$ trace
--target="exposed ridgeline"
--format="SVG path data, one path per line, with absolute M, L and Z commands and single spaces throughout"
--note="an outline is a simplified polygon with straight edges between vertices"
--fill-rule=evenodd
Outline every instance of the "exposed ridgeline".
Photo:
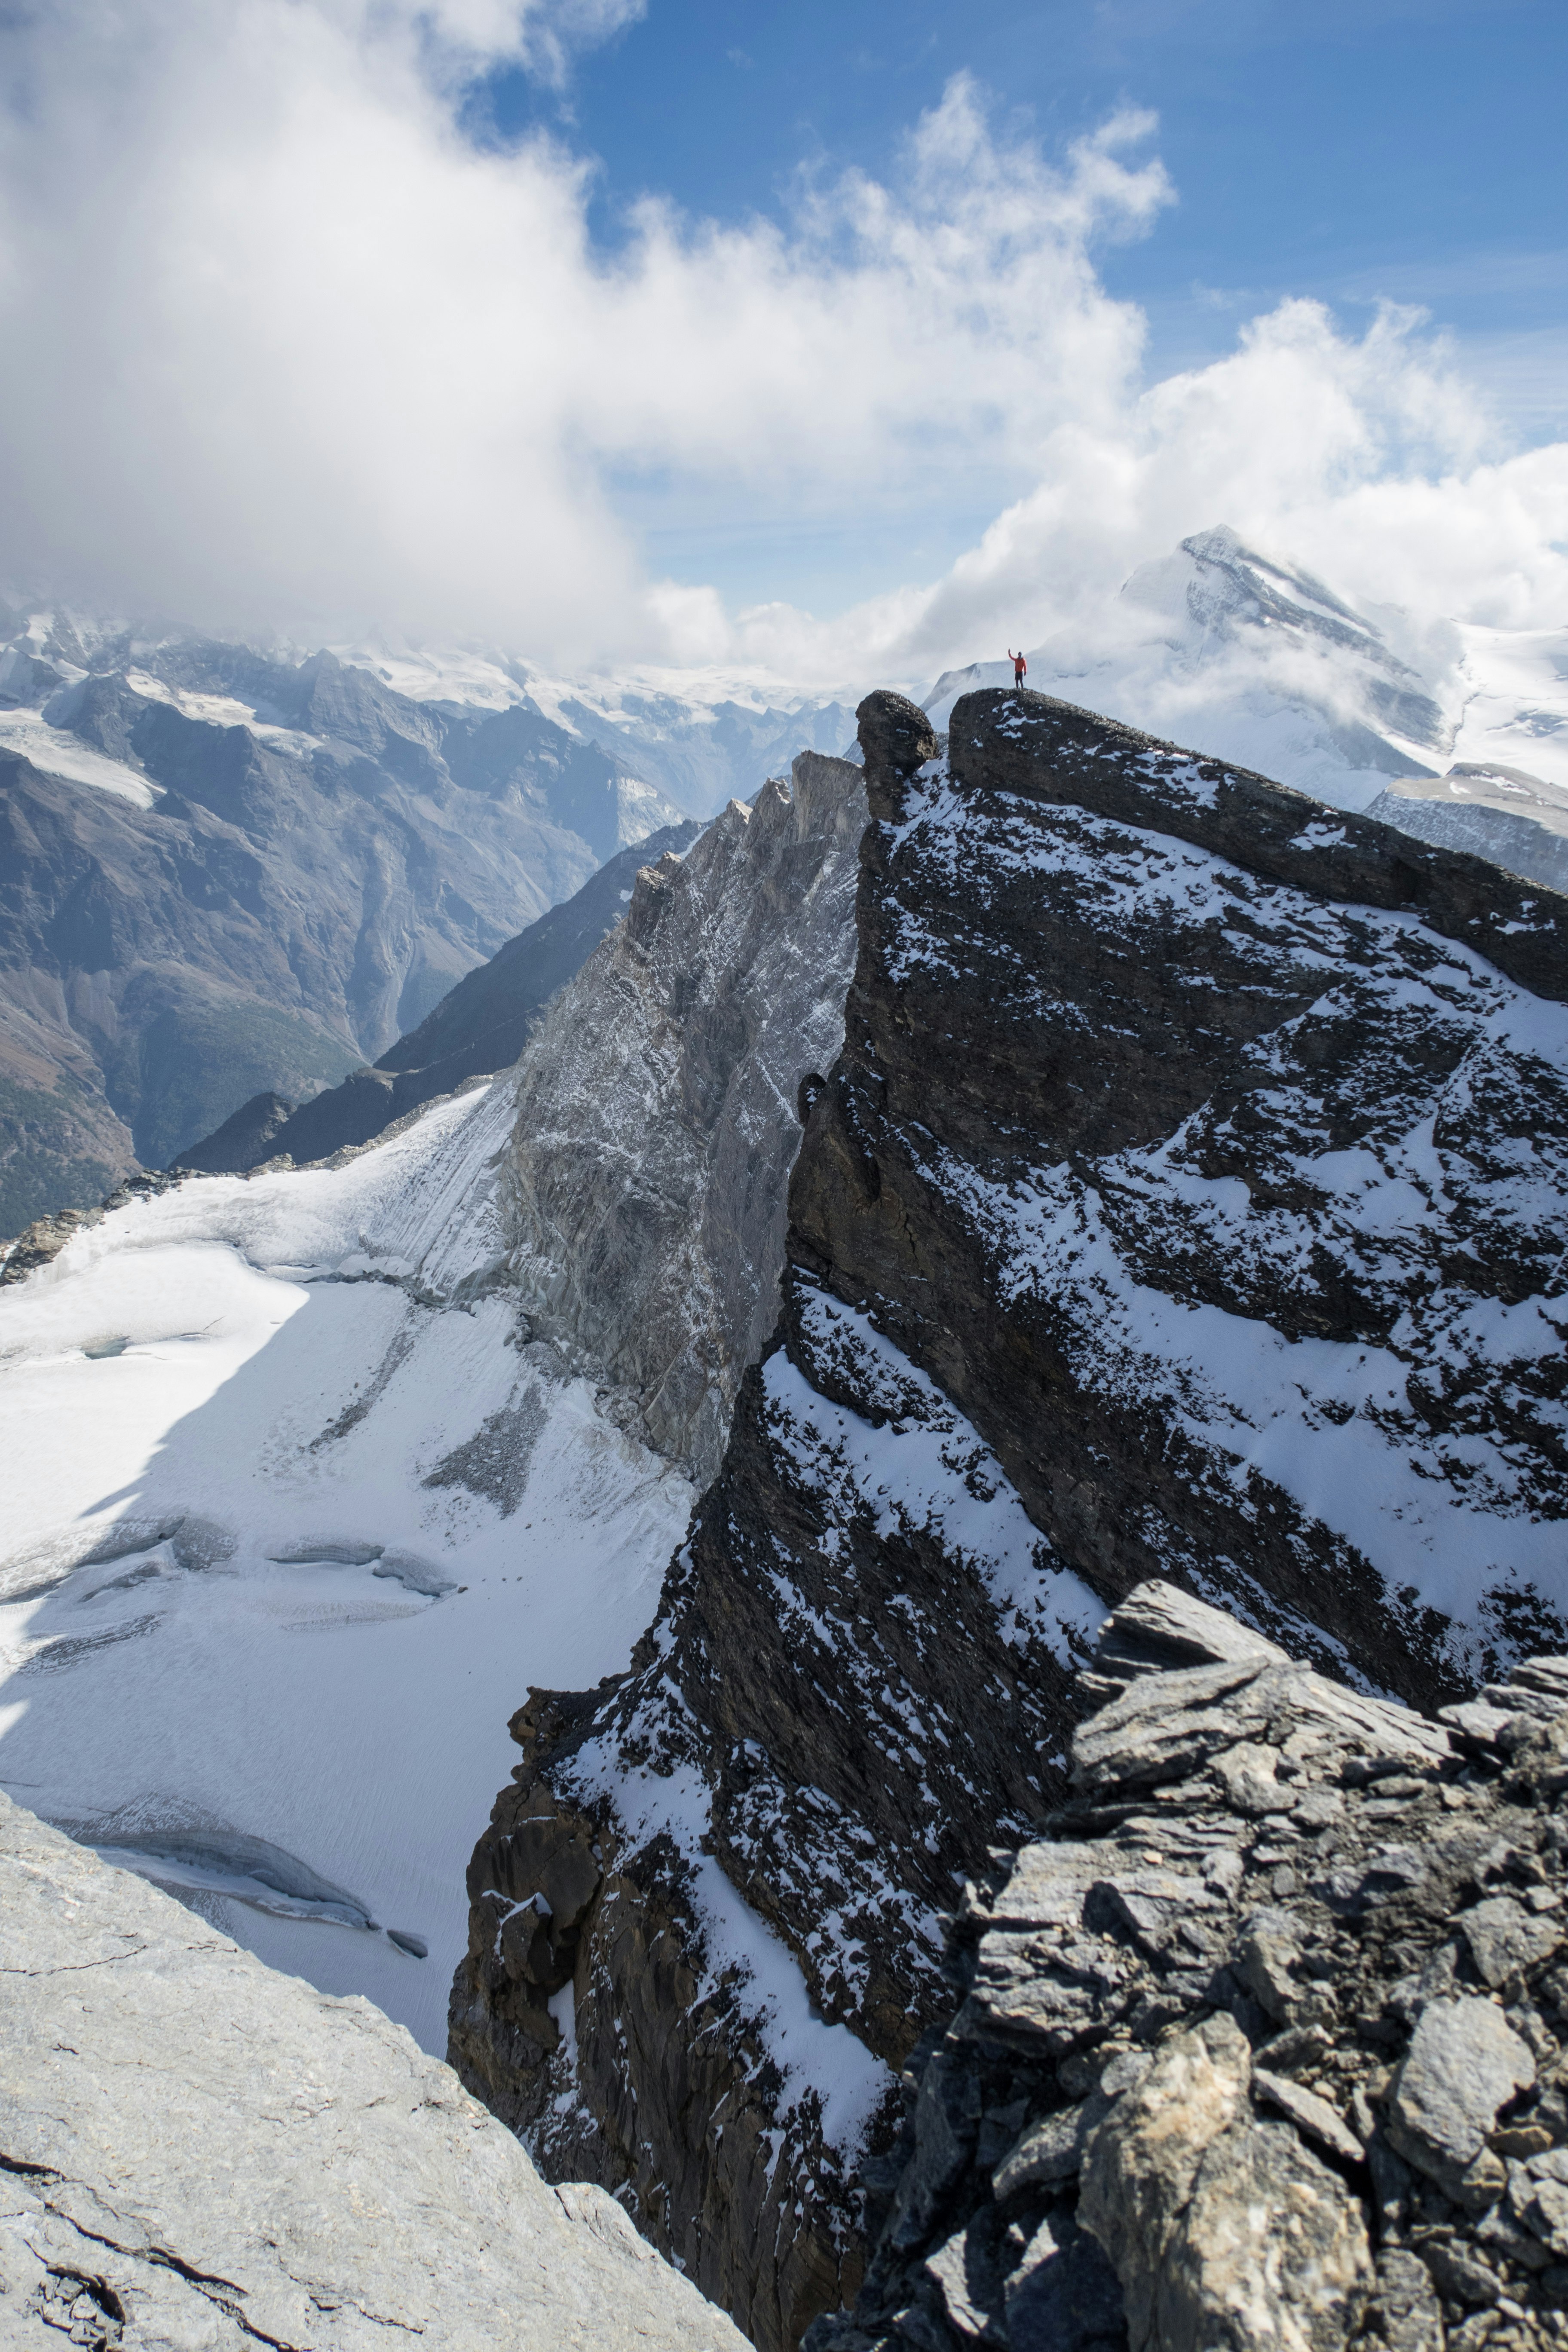
M 364 2000 L 326 1998 L 296 1978 L 272 1971 L 170 1896 L 105 1864 L 0 1796 L 0 2336 L 9 2352 L 55 2352 L 65 2343 L 122 2352 L 237 2352 L 255 2345 L 359 2352 L 406 2337 L 456 2352 L 745 2352 L 734 2328 L 639 2240 L 615 2202 L 585 2184 L 548 2189 L 516 2143 L 467 2096 L 450 2073 Z
M 979 2342 L 1012 2352 L 1167 2352 L 1196 2346 L 1413 2352 L 1536 2352 L 1568 2340 L 1568 1846 L 1560 1805 L 1568 1780 L 1568 1657 L 1535 1658 L 1437 1722 L 1325 1680 L 1222 1613 L 1152 1580 L 1116 1611 L 1082 1685 L 1100 1706 L 1074 1738 L 1073 1794 L 1035 1842 L 967 1889 L 952 1944 L 960 2004 L 910 2067 L 902 2168 L 857 2314 L 817 2322 L 810 2352 L 956 2352 Z
M 808 751 L 794 761 L 791 787 L 772 780 L 750 806 L 732 801 L 683 857 L 669 855 L 639 873 L 625 920 L 543 1016 L 520 1071 L 507 1196 L 511 1276 L 537 1331 L 622 1392 L 619 1410 L 659 1452 L 690 1465 L 700 1484 L 718 1466 L 742 1370 L 758 1357 L 776 1324 L 789 1176 L 803 1113 L 802 1080 L 830 1066 L 844 1042 L 844 1002 L 856 946 L 852 913 L 867 799 L 858 767 Z
M 832 2294 L 853 2300 L 861 2215 L 851 2188 L 875 2098 L 830 2116 L 771 2032 L 767 1982 L 720 1966 L 740 1895 L 793 1956 L 813 2003 L 893 2070 L 948 2009 L 941 1921 L 991 1847 L 1034 1838 L 1064 1790 L 1063 1757 L 1082 1705 L 1073 1683 L 1105 1604 L 1159 1570 L 1217 1600 L 1326 1672 L 1430 1706 L 1563 1634 L 1564 1158 L 1568 1153 L 1568 908 L 1550 892 L 1041 697 L 985 691 L 956 704 L 946 760 L 919 709 L 885 693 L 861 706 L 868 803 L 844 1053 L 813 1103 L 791 1189 L 788 1265 L 778 1342 L 743 1381 L 726 1452 L 627 1679 L 586 1698 L 536 1693 L 514 1724 L 526 1758 L 473 1859 L 471 1956 L 453 1991 L 453 2063 L 555 2171 L 580 2168 L 628 2195 L 643 2226 L 766 2347 L 787 2344 Z M 574 1986 L 574 2060 L 545 2004 Z

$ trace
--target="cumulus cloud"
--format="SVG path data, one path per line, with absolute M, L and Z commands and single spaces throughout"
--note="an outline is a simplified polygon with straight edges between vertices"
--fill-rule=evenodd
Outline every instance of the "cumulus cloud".
M 1297 552 L 1363 594 L 1441 596 L 1484 617 L 1533 618 L 1562 598 L 1568 484 L 1563 450 L 1509 457 L 1445 352 L 1402 314 L 1347 339 L 1321 308 L 1297 302 L 1257 321 L 1220 364 L 1147 386 L 1141 314 L 1107 295 L 1095 265 L 1104 241 L 1147 233 L 1172 195 L 1144 115 L 1122 113 L 1056 162 L 992 130 L 980 94 L 961 76 L 911 131 L 896 173 L 803 180 L 783 223 L 703 224 L 650 201 L 615 256 L 595 249 L 585 222 L 592 163 L 545 136 L 498 153 L 462 136 L 462 99 L 478 73 L 508 62 L 559 82 L 574 53 L 639 14 L 642 0 L 242 0 L 195 12 L 167 0 L 58 0 L 6 22 L 0 110 L 0 423 L 11 483 L 5 568 L 16 580 L 218 625 L 482 636 L 554 661 L 751 659 L 805 681 L 915 673 L 1017 631 L 1038 635 L 1184 533 L 1218 520 Z M 998 520 L 942 580 L 900 582 L 853 611 L 816 617 L 774 604 L 734 614 L 710 588 L 649 579 L 627 517 L 625 485 L 655 478 L 665 499 L 853 517 L 993 505 Z
M 1498 457 L 1490 421 L 1442 341 L 1425 335 L 1418 315 L 1385 309 L 1359 339 L 1343 335 L 1321 303 L 1290 300 L 1247 327 L 1234 356 L 1137 392 L 1089 421 L 1064 421 L 1044 448 L 1037 488 L 1008 508 L 941 582 L 864 606 L 854 620 L 891 659 L 900 650 L 915 671 L 966 645 L 981 649 L 1001 621 L 1032 643 L 1084 615 L 1086 604 L 1110 598 L 1131 569 L 1222 520 L 1254 544 L 1304 562 L 1355 598 L 1505 626 L 1561 625 L 1568 598 L 1568 446 Z M 766 632 L 800 626 L 794 615 L 756 615 L 751 626 L 759 649 Z

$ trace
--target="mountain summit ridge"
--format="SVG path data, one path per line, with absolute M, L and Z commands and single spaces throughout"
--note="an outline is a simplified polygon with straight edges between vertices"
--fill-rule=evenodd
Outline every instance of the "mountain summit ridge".
M 1337 1680 L 1432 1706 L 1568 1635 L 1560 1542 L 1568 1489 L 1560 1424 L 1568 1126 L 1568 903 L 1486 866 L 1047 697 L 994 688 L 957 702 L 943 753 L 926 713 L 885 691 L 859 709 L 868 803 L 844 1051 L 810 1101 L 793 1180 L 779 1328 L 742 1384 L 721 1468 L 701 1500 L 629 1675 L 585 1694 L 534 1690 L 512 1723 L 524 1757 L 470 1865 L 470 1950 L 453 1988 L 451 2056 L 466 2082 L 526 2135 L 544 2164 L 597 2177 L 769 2352 L 796 2339 L 817 2298 L 852 2303 L 865 2244 L 857 2176 L 876 2189 L 899 2069 L 948 2011 L 942 1923 L 994 1845 L 1026 1843 L 1059 1801 L 1098 1618 L 1152 1573 L 1177 1580 Z M 769 2071 L 766 1992 L 710 1959 L 723 1902 L 740 1900 L 794 1958 L 816 2011 L 881 2062 L 883 2095 L 835 2123 L 818 2090 Z M 526 1937 L 495 1932 L 543 1885 L 551 1918 Z M 570 1986 L 572 2047 L 552 2023 Z

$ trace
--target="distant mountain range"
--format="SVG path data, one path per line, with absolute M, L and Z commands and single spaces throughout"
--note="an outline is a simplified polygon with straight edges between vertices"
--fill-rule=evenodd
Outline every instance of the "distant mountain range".
M 1568 812 L 1568 631 L 1508 632 L 1384 607 L 1360 608 L 1299 566 L 1258 553 L 1223 526 L 1189 537 L 1170 555 L 1135 570 L 1111 605 L 1028 651 L 1028 687 L 1257 770 L 1349 811 L 1369 811 L 1423 836 L 1476 851 L 1538 880 L 1560 875 L 1559 836 Z M 922 705 L 939 728 L 962 693 L 1012 681 L 1010 663 L 995 659 L 945 672 Z M 1446 811 L 1440 834 L 1423 802 Z M 1500 812 L 1518 820 L 1500 828 L 1488 820 Z
M 337 649 L 343 659 L 365 667 L 388 687 L 422 702 L 453 700 L 501 708 L 516 703 L 605 748 L 627 772 L 655 784 L 698 816 L 713 816 L 732 797 L 749 798 L 771 777 L 786 776 L 795 754 L 805 749 L 833 754 L 853 751 L 858 687 L 837 695 L 790 693 L 775 678 L 742 669 L 682 669 L 635 667 L 611 677 L 562 678 L 499 653 L 395 650 L 374 642 Z
M 24 617 L 0 658 L 0 1231 L 14 1233 L 43 1211 L 88 1204 L 136 1162 L 163 1167 L 264 1087 L 297 1102 L 382 1053 L 421 1022 L 454 984 L 627 845 L 686 815 L 660 789 L 533 709 L 416 702 L 327 652 L 291 665 L 237 646 L 178 639 L 158 645 L 79 630 L 58 617 Z
M 276 1150 L 283 1118 L 326 1151 L 379 1129 L 451 1076 L 413 1036 L 450 990 L 630 845 L 753 793 L 803 750 L 842 752 L 854 736 L 855 688 L 814 697 L 746 671 L 634 669 L 615 677 L 561 678 L 500 652 L 355 645 L 296 656 L 164 629 L 132 629 L 0 603 L 0 1234 L 49 1211 L 90 1204 L 130 1169 L 185 1158 L 238 1116 L 222 1151 Z M 1257 551 L 1222 526 L 1137 569 L 1115 600 L 1029 652 L 1029 687 L 1113 716 L 1560 887 L 1568 866 L 1568 629 L 1521 634 L 1356 604 L 1297 565 Z M 1000 658 L 943 673 L 923 705 L 939 728 L 961 693 L 1012 678 Z

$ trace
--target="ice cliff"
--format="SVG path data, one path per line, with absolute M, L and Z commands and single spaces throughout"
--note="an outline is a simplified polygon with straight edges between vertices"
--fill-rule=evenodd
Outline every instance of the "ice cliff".
M 1044 697 L 989 690 L 956 702 L 944 753 L 923 712 L 892 694 L 860 709 L 868 802 L 843 1054 L 806 1100 L 777 1332 L 741 1384 L 725 1451 L 628 1675 L 580 1696 L 536 1690 L 513 1724 L 525 1757 L 472 1861 L 470 1950 L 453 1990 L 451 2055 L 467 2083 L 526 2135 L 547 2170 L 591 2173 L 766 2347 L 792 2343 L 817 2310 L 855 2300 L 863 2258 L 863 2197 L 896 2126 L 896 2074 L 950 2011 L 943 1923 L 994 1847 L 1039 1840 L 1061 1803 L 1100 1618 L 1152 1574 L 1174 1579 L 1347 1688 L 1438 1706 L 1563 1637 L 1563 1160 L 1568 1149 L 1568 910 L 1554 893 Z M 786 1978 L 846 2042 L 837 2080 L 792 2061 Z

